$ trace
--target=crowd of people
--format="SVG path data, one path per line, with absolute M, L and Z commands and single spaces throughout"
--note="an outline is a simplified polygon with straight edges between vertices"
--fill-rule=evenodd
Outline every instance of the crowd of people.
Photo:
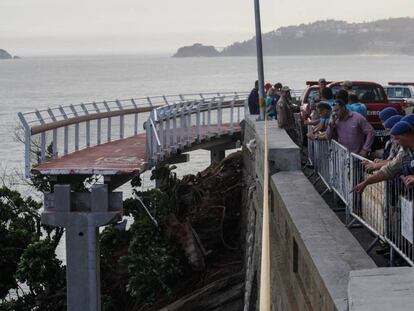
M 291 90 L 288 86 L 284 86 L 279 82 L 275 84 L 268 83 L 264 84 L 265 96 L 263 105 L 265 109 L 265 117 L 270 120 L 277 120 L 279 127 L 286 129 L 289 133 L 293 133 L 295 125 L 293 113 L 299 109 L 295 99 L 291 95 Z M 260 111 L 259 92 L 259 82 L 256 80 L 255 85 L 248 98 L 248 107 L 251 115 L 259 115 Z
M 351 81 L 344 81 L 341 85 L 341 89 L 334 95 L 324 78 L 318 80 L 318 92 L 310 101 L 311 115 L 304 122 L 310 129 L 307 134 L 308 138 L 314 140 L 329 140 L 334 139 L 350 151 L 364 157 L 369 157 L 375 136 L 374 128 L 367 120 L 368 111 L 366 105 L 360 102 L 358 96 L 353 91 Z M 414 114 L 402 115 L 394 108 L 388 107 L 379 112 L 379 117 L 388 135 L 389 139 L 385 144 L 382 158 L 364 162 L 365 169 L 373 174 L 365 180 L 358 184 L 353 190 L 357 192 L 363 192 L 368 185 L 403 175 L 405 186 L 414 186 Z M 276 119 L 280 127 L 286 129 L 289 133 L 295 126 L 293 114 L 298 107 L 290 94 L 290 88 L 279 83 L 272 85 L 269 83 L 265 85 L 266 92 L 265 105 L 266 118 L 271 119 Z M 257 81 L 248 99 L 248 103 L 250 114 L 259 114 L 260 108 L 259 104 L 258 83 Z

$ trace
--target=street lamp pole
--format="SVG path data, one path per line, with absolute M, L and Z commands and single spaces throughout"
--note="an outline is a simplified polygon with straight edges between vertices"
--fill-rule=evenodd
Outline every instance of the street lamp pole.
M 264 100 L 265 96 L 264 91 L 264 75 L 263 58 L 262 39 L 261 24 L 260 11 L 260 7 L 259 0 L 254 0 L 255 16 L 256 39 L 257 59 L 258 74 L 259 88 L 259 99 L 260 117 L 259 115 L 260 120 L 264 120 L 264 114 L 265 116 L 264 109 L 265 109 Z

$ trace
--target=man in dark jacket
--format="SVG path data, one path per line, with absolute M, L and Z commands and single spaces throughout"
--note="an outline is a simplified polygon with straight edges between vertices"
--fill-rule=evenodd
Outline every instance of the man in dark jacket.
M 248 103 L 249 111 L 251 115 L 258 115 L 260 110 L 259 109 L 259 92 L 258 94 L 259 88 L 259 83 L 256 79 L 254 89 L 252 89 L 248 98 Z

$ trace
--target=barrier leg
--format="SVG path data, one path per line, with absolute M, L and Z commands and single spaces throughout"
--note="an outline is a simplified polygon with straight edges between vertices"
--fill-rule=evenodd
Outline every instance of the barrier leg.
M 354 218 L 348 223 L 347 228 L 349 228 L 353 227 L 354 223 L 356 222 L 356 218 Z
M 379 243 L 380 239 L 379 240 L 379 236 L 376 236 L 376 237 L 372 243 L 370 244 L 366 250 L 367 253 L 370 253 L 377 243 Z
M 394 267 L 395 265 L 395 251 L 393 247 L 390 247 L 390 259 L 389 263 L 390 267 Z
M 314 182 L 311 184 L 315 185 L 321 178 L 318 176 Z

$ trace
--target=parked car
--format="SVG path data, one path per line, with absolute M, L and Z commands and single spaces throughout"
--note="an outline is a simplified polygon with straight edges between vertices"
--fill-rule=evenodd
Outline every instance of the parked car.
M 414 81 L 413 83 L 403 82 L 389 82 L 389 84 L 385 86 L 384 87 L 385 92 L 386 91 L 389 101 L 393 103 L 399 103 L 405 108 L 407 108 L 411 106 L 414 106 Z

